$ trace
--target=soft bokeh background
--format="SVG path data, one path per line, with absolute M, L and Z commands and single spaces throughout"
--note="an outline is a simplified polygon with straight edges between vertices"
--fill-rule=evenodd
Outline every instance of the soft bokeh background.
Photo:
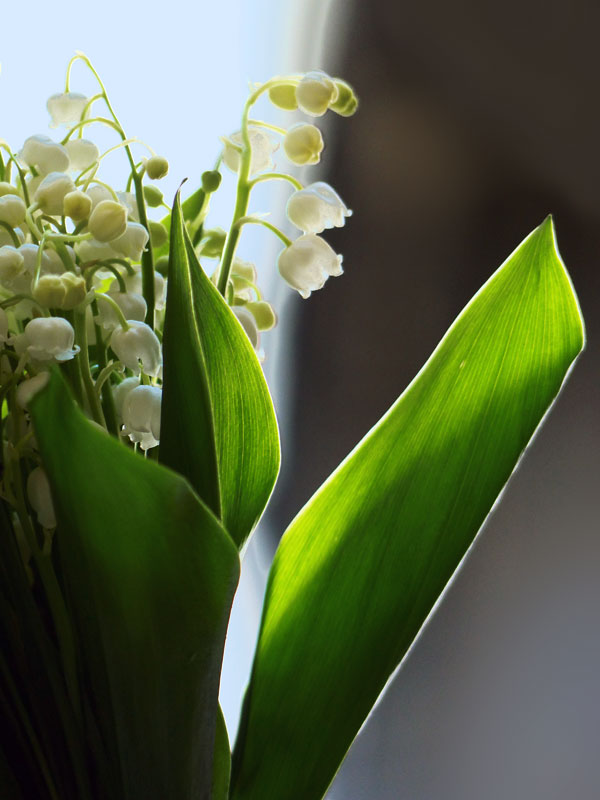
M 328 237 L 345 255 L 346 274 L 306 302 L 292 296 L 272 272 L 277 246 L 264 231 L 249 230 L 240 255 L 258 261 L 262 282 L 282 315 L 278 337 L 265 336 L 266 366 L 282 422 L 285 469 L 267 521 L 246 556 L 244 580 L 238 593 L 224 671 L 222 702 L 232 731 L 251 656 L 266 569 L 277 537 L 299 507 L 411 380 L 463 305 L 528 232 L 551 210 L 555 215 L 559 242 L 586 315 L 589 343 L 566 388 L 463 567 L 350 752 L 329 794 L 333 800 L 594 800 L 599 795 L 600 693 L 599 577 L 600 561 L 596 497 L 599 477 L 598 262 L 600 243 L 598 200 L 600 121 L 598 98 L 600 6 L 587 0 L 487 2 L 427 0 L 417 3 L 278 0 L 149 3 L 107 1 L 95 7 L 59 0 L 51 4 L 33 3 L 26 33 L 5 35 L 0 46 L 0 136 L 19 148 L 26 135 L 46 131 L 46 96 L 61 89 L 66 62 L 76 47 L 86 51 L 99 68 L 128 133 L 142 137 L 171 161 L 164 195 L 170 197 L 184 176 L 193 184 L 217 156 L 219 136 L 236 130 L 247 83 L 279 72 L 322 66 L 353 81 L 362 100 L 360 113 L 352 120 L 328 120 L 327 148 L 320 177 L 330 180 L 355 212 L 347 228 Z M 231 210 L 232 181 L 227 182 L 214 205 L 212 221 L 226 226 Z M 257 210 L 286 199 L 282 188 L 257 198 Z M 106 163 L 108 179 L 116 181 L 122 167 L 118 158 Z M 91 88 L 78 67 L 72 88 Z

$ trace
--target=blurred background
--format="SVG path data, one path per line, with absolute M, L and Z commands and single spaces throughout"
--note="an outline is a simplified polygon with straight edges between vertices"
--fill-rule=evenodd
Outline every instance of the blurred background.
M 588 345 L 558 402 L 466 561 L 358 738 L 330 790 L 328 800 L 595 800 L 599 796 L 600 694 L 600 547 L 596 505 L 600 474 L 599 297 L 600 216 L 598 198 L 600 122 L 598 100 L 600 5 L 590 0 L 508 0 L 501 4 L 471 0 L 404 2 L 333 0 L 234 0 L 168 3 L 108 0 L 88 12 L 71 0 L 33 2 L 26 35 L 5 36 L 0 47 L 0 135 L 17 148 L 32 133 L 47 133 L 46 97 L 62 89 L 64 69 L 75 48 L 82 48 L 96 64 L 129 134 L 140 136 L 171 161 L 164 188 L 167 199 L 186 175 L 192 188 L 219 152 L 219 137 L 236 130 L 248 83 L 280 73 L 321 67 L 352 82 L 362 100 L 359 114 L 348 120 L 325 117 L 327 149 L 321 167 L 305 177 L 330 181 L 354 212 L 346 227 L 327 238 L 344 255 L 345 275 L 302 302 L 273 273 L 278 246 L 261 230 L 249 230 L 239 256 L 257 262 L 265 292 L 280 311 L 280 329 L 264 337 L 265 366 L 281 420 L 284 469 L 267 518 L 247 552 L 226 652 L 221 698 L 231 733 L 235 731 L 240 698 L 249 671 L 266 572 L 279 535 L 303 503 L 409 383 L 466 302 L 515 247 L 551 211 L 555 216 L 559 245 L 574 282 L 587 323 Z M 234 180 L 228 177 L 214 203 L 212 223 L 228 225 Z M 281 186 L 258 195 L 255 210 L 282 208 L 288 193 Z M 117 182 L 124 165 L 106 161 L 107 179 Z M 87 91 L 90 81 L 81 72 L 72 89 Z M 265 110 L 270 121 L 287 125 L 292 119 Z

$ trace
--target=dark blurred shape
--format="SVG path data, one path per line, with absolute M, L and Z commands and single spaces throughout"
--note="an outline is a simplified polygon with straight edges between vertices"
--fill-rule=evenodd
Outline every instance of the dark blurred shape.
M 408 384 L 466 302 L 519 243 L 551 211 L 555 216 L 559 245 L 575 285 L 587 325 L 588 345 L 558 402 L 465 565 L 350 754 L 330 792 L 334 800 L 587 800 L 600 796 L 598 753 L 600 734 L 600 547 L 597 502 L 600 440 L 599 323 L 599 146 L 600 4 L 593 2 L 444 2 L 437 0 L 398 4 L 375 0 L 356 4 L 343 58 L 334 70 L 354 85 L 362 103 L 356 118 L 334 122 L 333 161 L 326 159 L 327 178 L 355 212 L 345 229 L 326 238 L 345 255 L 346 273 L 302 304 L 297 335 L 294 433 L 283 442 L 285 470 L 273 510 L 280 529 Z

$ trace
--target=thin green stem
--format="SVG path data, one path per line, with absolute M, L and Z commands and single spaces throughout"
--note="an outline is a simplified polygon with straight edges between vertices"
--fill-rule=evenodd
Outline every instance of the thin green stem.
M 301 190 L 304 188 L 301 182 L 292 176 L 285 173 L 273 172 L 263 173 L 259 175 L 250 182 L 250 187 L 252 188 L 258 183 L 269 180 L 284 180 L 292 184 L 296 190 Z
M 274 78 L 260 86 L 251 93 L 246 102 L 242 113 L 241 134 L 241 148 L 236 200 L 231 227 L 227 235 L 219 269 L 217 286 L 220 293 L 225 297 L 232 265 L 241 231 L 241 226 L 236 224 L 240 219 L 246 216 L 248 208 L 251 188 L 251 183 L 249 179 L 252 151 L 249 137 L 248 122 L 250 109 L 261 95 L 272 87 L 280 85 L 297 85 L 298 79 L 294 78 Z
M 95 421 L 106 428 L 106 422 L 99 398 L 95 390 L 95 386 L 91 373 L 89 358 L 85 310 L 74 309 L 75 333 L 75 338 L 80 347 L 80 351 L 76 358 L 80 360 L 81 372 L 86 395 L 92 415 Z
M 0 220 L 0 227 L 4 228 L 8 233 L 12 240 L 14 248 L 20 248 L 21 243 L 17 235 L 11 226 L 6 222 Z
M 248 124 L 255 127 L 261 127 L 275 132 L 279 134 L 284 135 L 288 132 L 286 129 L 261 120 L 249 119 Z
M 129 330 L 131 326 L 128 323 L 121 308 L 112 297 L 105 293 L 97 293 L 97 297 L 102 297 L 113 309 L 118 317 L 120 326 L 122 327 L 124 331 Z
M 49 555 L 45 555 L 40 547 L 28 513 L 24 490 L 21 466 L 18 462 L 13 471 L 15 494 L 17 505 L 17 513 L 26 539 L 34 559 L 48 602 L 58 640 L 68 693 L 74 710 L 79 718 L 81 712 L 79 685 L 76 666 L 76 649 L 70 622 L 63 595 L 54 571 Z
M 259 217 L 245 216 L 236 221 L 235 226 L 240 228 L 246 224 L 259 224 L 271 231 L 288 247 L 292 244 L 292 240 L 284 234 L 281 230 L 271 223 Z

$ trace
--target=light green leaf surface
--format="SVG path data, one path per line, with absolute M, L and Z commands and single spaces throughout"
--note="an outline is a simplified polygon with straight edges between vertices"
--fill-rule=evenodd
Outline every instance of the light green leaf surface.
M 48 386 L 29 404 L 42 460 L 51 484 L 59 525 L 53 544 L 59 551 L 64 586 L 78 644 L 89 742 L 95 741 L 98 796 L 113 800 L 209 800 L 211 793 L 218 686 L 225 631 L 239 571 L 239 558 L 227 533 L 180 476 L 135 453 L 89 423 L 74 404 L 61 377 L 55 371 Z M 98 760 L 98 747 L 105 747 L 105 760 Z
M 248 339 L 237 319 L 200 266 L 184 229 L 179 201 L 176 197 L 171 234 L 171 257 L 164 339 L 164 385 L 160 456 L 161 461 L 187 477 L 213 510 L 219 508 L 222 521 L 234 541 L 241 546 L 263 512 L 271 493 L 278 473 L 280 456 L 277 424 L 271 399 L 260 364 Z M 218 502 L 210 494 L 218 486 Z M 216 472 L 212 463 L 216 453 Z
M 225 720 L 220 706 L 219 705 L 216 723 L 216 729 L 214 755 L 213 782 L 211 800 L 228 800 L 231 768 L 231 754 L 228 733 Z
M 281 543 L 270 574 L 259 641 L 242 724 L 234 756 L 232 797 L 236 800 L 316 800 L 324 794 L 346 752 L 391 673 L 400 662 L 474 538 L 559 389 L 583 342 L 582 320 L 569 278 L 556 252 L 551 219 L 534 231 L 469 303 L 408 389 L 292 522 Z

